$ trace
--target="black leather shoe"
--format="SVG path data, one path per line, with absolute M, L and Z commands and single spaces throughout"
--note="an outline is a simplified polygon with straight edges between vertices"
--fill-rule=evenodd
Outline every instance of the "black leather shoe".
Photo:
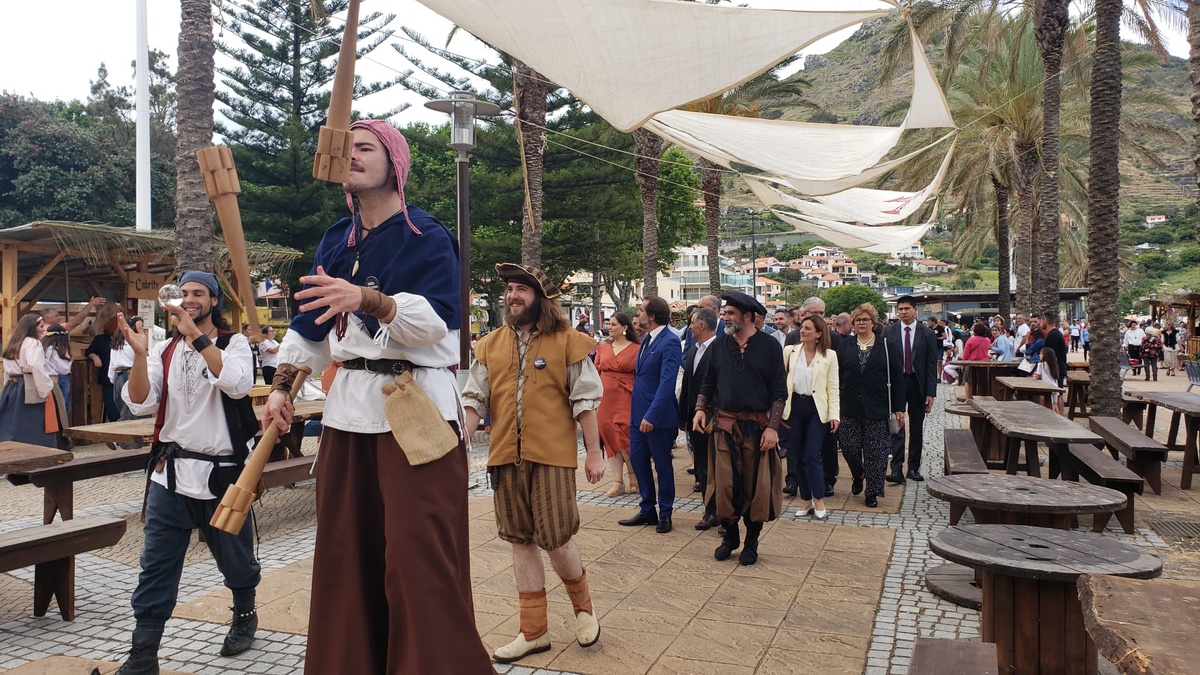
M 924 481 L 925 480 L 923 476 L 919 471 L 915 470 L 910 470 L 907 475 L 907 479 L 918 482 Z
M 741 544 L 740 531 L 736 520 L 730 524 L 723 524 L 726 530 L 723 536 L 721 545 L 716 548 L 714 554 L 715 559 L 721 561 L 728 559 L 731 555 L 733 551 L 739 548 Z
M 864 487 L 863 480 L 860 476 L 856 478 L 853 478 L 851 492 L 852 490 L 852 495 L 856 496 L 862 493 Z
M 709 529 L 718 523 L 715 518 L 716 517 L 706 514 L 694 526 L 696 530 L 704 531 Z
M 865 506 L 870 508 L 874 508 L 878 507 L 877 497 L 872 495 L 865 498 Z
M 253 590 L 246 592 L 235 593 L 234 605 L 231 609 L 233 613 L 229 632 L 223 643 L 220 653 L 223 656 L 233 656 L 248 650 L 254 641 L 258 623 L 258 619 L 255 606 L 255 596 Z
M 897 472 L 898 473 L 889 474 L 885 476 L 885 481 L 896 484 L 904 484 L 906 481 L 904 477 L 901 473 Z
M 672 529 L 672 522 L 670 518 L 660 518 L 657 523 L 656 532 L 659 533 L 669 533 Z
M 694 467 L 689 467 L 691 468 L 686 469 L 686 473 L 690 475 L 695 475 L 695 471 Z
M 634 526 L 657 525 L 659 521 L 656 514 L 652 512 L 642 512 L 631 518 L 619 520 L 617 524 L 624 526 Z
M 796 496 L 798 493 L 798 487 L 794 484 L 789 483 L 782 488 L 784 493 L 791 496 Z
M 824 497 L 831 497 L 835 495 L 834 487 L 831 485 L 826 485 L 825 490 Z
M 757 561 L 758 555 L 756 547 L 752 548 L 748 546 L 742 550 L 739 556 L 739 563 L 744 566 L 754 565 Z

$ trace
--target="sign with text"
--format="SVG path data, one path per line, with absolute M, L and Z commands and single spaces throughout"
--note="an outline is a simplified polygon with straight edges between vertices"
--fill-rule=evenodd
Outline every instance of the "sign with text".
M 157 300 L 159 288 L 166 283 L 167 275 L 152 274 L 135 272 L 130 272 L 128 276 L 128 281 L 126 294 L 128 298 L 153 300 Z

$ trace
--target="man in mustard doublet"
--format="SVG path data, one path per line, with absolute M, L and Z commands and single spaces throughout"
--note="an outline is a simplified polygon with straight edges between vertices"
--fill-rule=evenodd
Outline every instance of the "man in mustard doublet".
M 538 549 L 545 550 L 570 597 L 576 618 L 576 639 L 583 648 L 596 644 L 600 631 L 580 555 L 573 538 L 580 524 L 575 492 L 575 474 L 578 462 L 576 423 L 582 430 L 586 450 L 585 471 L 589 482 L 597 483 L 603 478 L 604 462 L 600 448 L 596 412 L 602 392 L 600 377 L 588 355 L 595 346 L 591 338 L 572 329 L 555 299 L 560 293 L 540 269 L 504 262 L 495 267 L 507 285 L 505 293 L 506 325 L 479 340 L 463 397 L 468 438 L 490 409 L 492 427 L 488 461 L 499 537 L 513 545 L 514 572 L 520 603 L 520 632 L 512 642 L 496 649 L 492 659 L 504 664 L 550 649 L 544 567 Z

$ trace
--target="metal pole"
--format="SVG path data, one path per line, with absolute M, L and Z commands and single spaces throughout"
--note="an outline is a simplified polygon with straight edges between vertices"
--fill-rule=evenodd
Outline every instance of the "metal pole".
M 750 221 L 751 226 L 752 244 L 752 266 L 751 295 L 757 299 L 757 254 L 756 249 L 756 219 L 752 217 Z M 765 296 L 765 288 L 764 293 Z
M 466 369 L 470 367 L 469 359 L 471 335 L 470 274 L 469 191 L 469 159 L 466 151 L 459 151 L 457 159 L 457 223 L 460 263 L 460 302 L 462 309 L 462 315 L 460 331 L 460 369 Z
M 147 0 L 138 0 L 136 8 L 137 50 L 135 59 L 136 65 L 136 118 L 135 135 L 136 139 L 135 188 L 135 230 L 141 232 L 151 231 L 151 164 L 150 160 L 148 46 L 147 11 Z

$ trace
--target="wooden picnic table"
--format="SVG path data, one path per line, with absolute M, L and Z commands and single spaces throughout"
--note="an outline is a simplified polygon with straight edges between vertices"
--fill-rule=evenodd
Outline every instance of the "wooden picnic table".
M 1068 372 L 1075 371 L 1088 372 L 1090 369 L 1090 362 L 1086 361 L 1068 361 L 1067 365 L 1068 367 Z
M 1112 576 L 1087 574 L 1079 577 L 1076 583 L 1086 628 L 1102 656 L 1116 665 L 1118 671 L 1125 674 L 1158 675 L 1193 672 L 1200 660 L 1200 641 L 1195 640 L 1195 626 L 1200 624 L 1200 582 L 1188 580 L 1160 579 L 1149 581 Z
M 1090 386 L 1090 372 L 1078 370 L 1069 370 L 1065 376 L 1068 391 L 1066 407 L 1068 419 L 1073 419 L 1077 416 L 1088 416 L 1088 393 Z
M 1197 470 L 1198 458 L 1198 432 L 1200 432 L 1200 394 L 1181 392 L 1147 391 L 1129 390 L 1124 393 L 1147 404 L 1146 421 L 1144 428 L 1146 434 L 1153 438 L 1157 407 L 1162 407 L 1173 412 L 1166 446 L 1171 450 L 1181 450 L 1185 453 L 1180 488 L 1191 489 L 1193 473 Z M 1185 441 L 1181 447 L 1177 442 L 1178 431 L 1181 417 L 1184 421 L 1186 432 Z
M 86 443 L 99 443 L 103 442 L 145 444 L 152 442 L 155 418 L 148 417 L 129 420 L 65 428 L 64 434 L 77 442 Z M 303 436 L 304 421 L 322 419 L 324 401 L 297 401 L 295 405 L 292 428 L 289 434 L 281 438 L 291 457 L 300 457 L 300 442 Z M 254 410 L 256 418 L 261 418 L 264 406 L 256 406 Z
M 1045 407 L 1050 408 L 1052 395 L 1056 393 L 1062 393 L 1063 389 L 1055 383 L 1046 382 L 1042 380 L 1028 377 L 997 377 L 997 381 L 1001 385 L 1003 393 L 1000 399 L 1005 401 L 1014 400 L 1040 400 Z
M 1144 579 L 1161 575 L 1162 561 L 1137 547 L 1091 533 L 1015 525 L 960 525 L 943 530 L 930 539 L 931 550 L 944 558 L 980 570 L 982 577 L 982 641 L 996 644 L 1000 672 L 1018 674 L 1094 675 L 1097 671 L 1097 648 L 1085 629 L 1083 615 L 1075 585 L 1080 574 L 1105 574 Z
M 966 379 L 970 384 L 971 396 L 988 395 L 999 399 L 1002 393 L 1000 385 L 996 381 L 997 377 L 1013 372 L 1019 364 L 1019 361 L 966 360 L 953 360 L 948 365 L 966 368 Z
M 1047 444 L 1050 452 L 1050 478 L 1058 477 L 1058 454 L 1067 452 L 1067 446 L 1072 443 L 1081 443 L 1099 446 L 1104 442 L 1100 436 L 1045 407 L 1031 401 L 982 401 L 974 400 L 969 403 L 983 413 L 991 424 L 990 433 L 999 433 L 1004 439 L 1002 445 L 1005 449 L 1005 465 L 1007 474 L 1017 474 L 1020 446 L 1025 448 L 1026 472 L 1031 476 L 1040 477 L 1037 446 L 1039 442 Z
M 991 469 L 1001 469 L 1005 467 L 1004 449 L 1001 444 L 1001 438 L 999 434 L 991 433 L 991 426 L 984 414 L 965 401 L 945 406 L 945 413 L 968 417 L 968 425 L 987 467 Z
M 73 457 L 73 453 L 55 448 L 14 441 L 0 442 L 0 475 L 20 472 L 43 468 L 70 461 Z
M 969 508 L 977 524 L 1001 524 L 1026 525 L 1066 530 L 1073 527 L 1073 521 L 1078 515 L 1115 512 L 1125 507 L 1128 498 L 1121 492 L 1098 486 L 1017 475 L 961 474 L 950 476 L 928 477 L 925 490 L 932 496 L 949 502 L 951 510 L 951 523 L 957 522 L 956 515 Z M 947 563 L 927 570 L 925 583 L 932 593 L 957 604 L 979 609 L 982 601 L 981 577 L 978 572 L 954 563 Z

